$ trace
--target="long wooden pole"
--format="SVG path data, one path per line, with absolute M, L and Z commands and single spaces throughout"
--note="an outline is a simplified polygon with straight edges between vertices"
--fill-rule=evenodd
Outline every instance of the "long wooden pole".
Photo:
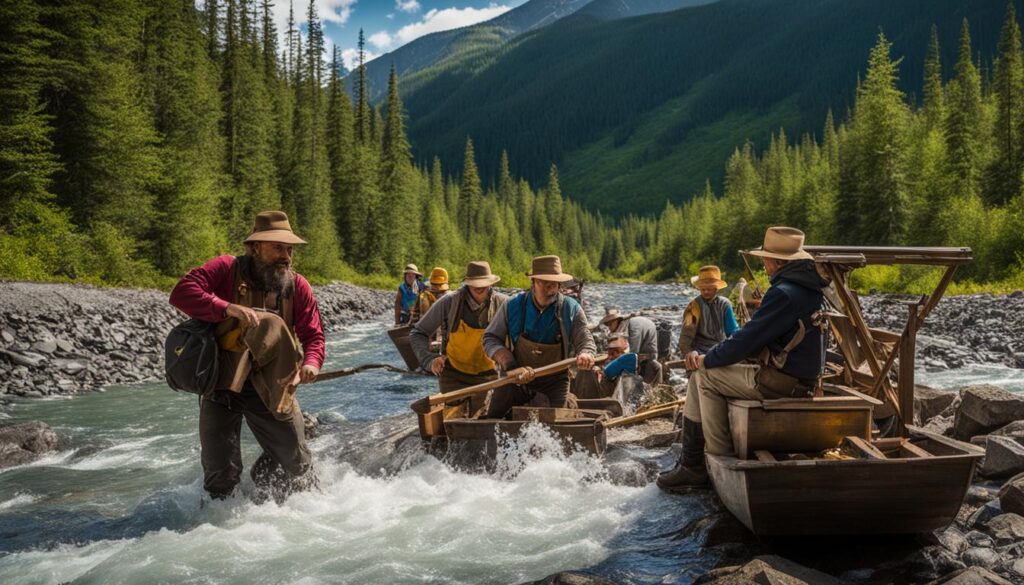
M 355 367 L 345 368 L 333 371 L 320 373 L 312 383 L 320 382 L 348 376 L 368 370 L 373 369 L 383 369 L 394 372 L 406 374 L 411 374 L 420 375 L 413 372 L 388 364 L 366 364 Z
M 680 406 L 684 404 L 686 399 L 684 398 L 657 406 L 642 412 L 629 416 L 616 418 L 604 423 L 606 428 L 621 426 L 638 422 L 659 416 L 673 411 Z

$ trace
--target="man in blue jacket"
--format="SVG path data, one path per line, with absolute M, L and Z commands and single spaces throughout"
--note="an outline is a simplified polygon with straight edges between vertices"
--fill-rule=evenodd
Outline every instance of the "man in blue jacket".
M 762 258 L 772 286 L 764 297 L 760 308 L 746 325 L 696 360 L 696 369 L 690 374 L 684 410 L 682 452 L 675 468 L 660 475 L 657 481 L 659 487 L 667 491 L 681 491 L 707 485 L 708 476 L 705 466 L 704 451 L 718 455 L 734 455 L 728 420 L 728 398 L 760 400 L 811 395 L 824 365 L 824 349 L 817 317 L 823 301 L 822 289 L 829 284 L 817 274 L 812 256 L 803 250 L 804 233 L 794 228 L 773 226 L 767 230 L 763 246 L 748 253 Z M 757 357 L 760 365 L 744 364 L 743 360 Z

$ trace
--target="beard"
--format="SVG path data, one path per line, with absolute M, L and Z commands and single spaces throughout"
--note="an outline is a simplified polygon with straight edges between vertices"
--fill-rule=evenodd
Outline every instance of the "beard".
M 293 291 L 295 274 L 291 267 L 291 262 L 286 260 L 271 262 L 265 262 L 257 256 L 252 255 L 252 271 L 251 275 L 254 286 L 267 293 L 275 293 L 284 298 L 291 298 Z

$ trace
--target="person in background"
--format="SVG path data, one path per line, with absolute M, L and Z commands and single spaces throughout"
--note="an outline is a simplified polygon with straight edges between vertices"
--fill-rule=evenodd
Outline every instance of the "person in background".
M 615 308 L 606 308 L 606 312 L 601 322 L 612 334 L 621 333 L 627 337 L 629 346 L 638 356 L 639 361 L 638 372 L 646 384 L 657 384 L 662 382 L 662 370 L 661 365 L 657 360 L 658 355 L 657 340 L 657 326 L 651 319 L 638 315 L 628 315 L 624 316 Z
M 683 314 L 683 326 L 679 341 L 679 353 L 685 361 L 687 370 L 696 369 L 696 361 L 699 356 L 708 352 L 713 346 L 735 333 L 738 328 L 730 300 L 718 295 L 718 291 L 728 287 L 727 283 L 721 278 L 721 271 L 717 266 L 709 265 L 700 268 L 697 275 L 692 278 L 691 283 L 699 290 L 700 295 L 690 302 Z
M 447 270 L 441 267 L 436 267 L 431 270 L 429 281 L 429 287 L 418 295 L 417 299 L 411 310 L 409 323 L 414 324 L 424 315 L 436 301 L 446 294 L 449 290 L 448 274 Z
M 394 309 L 394 325 L 397 326 L 405 324 L 409 322 L 411 311 L 421 293 L 426 290 L 426 286 L 420 279 L 422 275 L 415 264 L 409 264 L 405 266 L 403 282 L 399 285 L 395 300 Z

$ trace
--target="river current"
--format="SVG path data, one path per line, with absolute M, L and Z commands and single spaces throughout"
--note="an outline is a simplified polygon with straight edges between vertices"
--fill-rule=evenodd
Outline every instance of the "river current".
M 39 419 L 48 423 L 65 439 L 62 449 L 29 464 L 0 471 L 0 583 L 520 583 L 565 570 L 578 570 L 625 583 L 688 583 L 714 565 L 718 557 L 700 548 L 682 529 L 716 507 L 709 495 L 668 496 L 651 484 L 641 487 L 613 480 L 606 461 L 581 453 L 565 455 L 540 427 L 505 446 L 494 471 L 462 472 L 416 449 L 391 451 L 388 438 L 413 426 L 408 403 L 435 390 L 430 377 L 373 371 L 299 388 L 302 410 L 317 414 L 325 431 L 311 441 L 321 489 L 295 495 L 282 504 L 250 502 L 253 485 L 245 473 L 240 496 L 221 502 L 203 501 L 195 398 L 155 383 L 117 387 L 73 397 L 17 400 L 0 411 L 0 425 Z M 679 308 L 691 298 L 692 288 L 674 285 L 593 285 L 584 290 L 593 321 L 606 303 L 628 311 L 644 308 L 678 322 Z M 360 323 L 328 338 L 326 371 L 371 362 L 402 363 L 385 334 L 386 321 Z M 1024 371 L 995 366 L 973 366 L 959 370 L 918 373 L 918 381 L 941 388 L 985 381 L 1024 392 Z M 664 449 L 630 449 L 632 457 L 664 466 L 671 461 Z M 247 469 L 259 454 L 253 437 L 243 429 L 243 461 Z

